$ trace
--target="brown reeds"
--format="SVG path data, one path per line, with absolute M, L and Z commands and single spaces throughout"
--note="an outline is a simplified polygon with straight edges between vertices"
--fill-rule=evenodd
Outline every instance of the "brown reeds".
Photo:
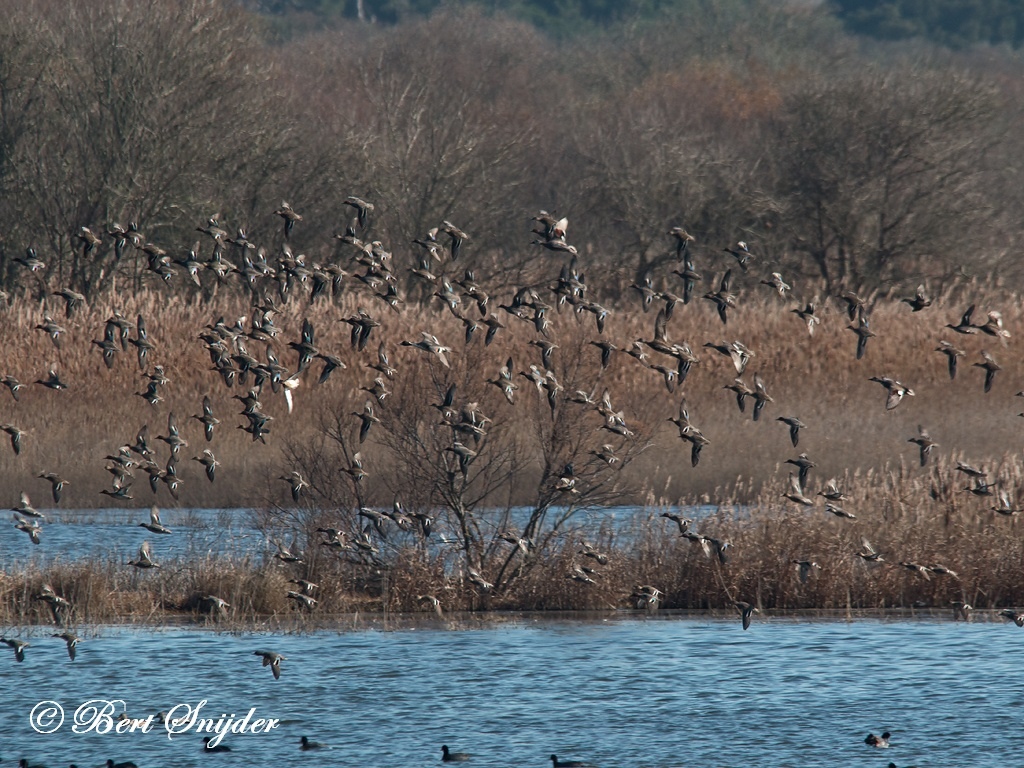
M 668 326 L 672 341 L 739 339 L 755 353 L 745 376 L 756 369 L 774 398 L 756 423 L 723 387 L 735 377 L 730 360 L 706 350 L 683 386 L 691 420 L 710 440 L 697 467 L 690 467 L 689 447 L 666 421 L 677 412 L 680 392 L 669 393 L 660 375 L 618 352 L 602 370 L 591 321 L 554 313 L 549 336 L 558 343 L 553 366 L 562 386 L 555 411 L 519 372 L 538 359 L 532 327 L 511 318 L 493 346 L 462 342 L 459 322 L 447 312 L 419 306 L 384 316 L 366 353 L 352 351 L 342 318 L 366 302 L 354 292 L 334 303 L 283 306 L 276 349 L 288 365 L 295 363 L 286 346 L 306 318 L 317 328 L 317 346 L 342 358 L 349 367 L 319 386 L 314 365 L 297 391 L 295 412 L 267 390 L 264 409 L 276 418 L 266 446 L 235 429 L 237 408 L 195 336 L 213 317 L 204 303 L 149 293 L 90 307 L 66 322 L 69 334 L 59 350 L 37 330 L 44 308 L 15 303 L 0 331 L 7 372 L 29 383 L 53 362 L 70 389 L 58 392 L 31 385 L 16 402 L 3 392 L 0 418 L 27 431 L 22 454 L 0 449 L 0 471 L 8 488 L 29 490 L 38 503 L 48 492 L 38 472 L 56 469 L 71 481 L 61 505 L 87 508 L 103 502 L 102 456 L 129 442 L 142 423 L 161 434 L 168 411 L 176 412 L 191 455 L 205 447 L 201 425 L 188 418 L 208 393 L 221 420 L 213 445 L 221 464 L 215 484 L 182 461 L 180 501 L 137 482 L 135 505 L 259 506 L 258 524 L 272 541 L 291 542 L 305 557 L 302 566 L 221 556 L 139 575 L 118 562 L 61 562 L 40 573 L 10 565 L 4 577 L 4 615 L 8 621 L 41 621 L 46 607 L 30 598 L 45 581 L 74 603 L 82 622 L 180 615 L 212 620 L 201 598 L 212 593 L 232 604 L 228 617 L 245 623 L 303 614 L 286 598 L 287 578 L 300 577 L 322 584 L 314 614 L 423 609 L 425 595 L 437 596 L 443 611 L 490 609 L 543 610 L 634 606 L 637 585 L 657 586 L 661 608 L 723 607 L 741 598 L 767 609 L 878 608 L 964 600 L 980 607 L 1024 603 L 1024 584 L 1009 563 L 1020 562 L 1015 516 L 996 513 L 1001 490 L 1016 504 L 1024 471 L 1018 456 L 1013 391 L 1021 365 L 1006 352 L 992 393 L 983 392 L 983 374 L 966 364 L 950 382 L 944 356 L 934 350 L 944 321 L 955 322 L 968 300 L 1002 310 L 1006 328 L 1019 328 L 1022 311 L 1015 296 L 994 285 L 950 287 L 927 312 L 911 313 L 893 297 L 880 299 L 871 314 L 876 336 L 861 361 L 841 311 L 823 303 L 814 337 L 776 296 L 747 293 L 725 329 L 710 307 L 690 304 Z M 168 378 L 166 402 L 155 408 L 132 394 L 142 389 L 135 358 L 124 354 L 108 372 L 90 344 L 115 304 L 131 316 L 143 313 Z M 457 388 L 456 410 L 472 401 L 489 420 L 481 443 L 465 438 L 479 456 L 460 482 L 438 403 L 453 382 Z M 850 498 L 841 504 L 855 519 L 838 519 L 817 506 L 799 509 L 783 498 L 790 466 L 783 463 L 803 450 L 816 463 L 805 491 L 811 497 L 833 476 Z M 366 367 L 383 339 L 399 372 L 365 442 L 359 444 L 357 417 L 375 373 Z M 359 511 L 399 499 L 408 511 L 435 516 L 433 538 L 406 530 L 379 537 Z M 658 509 L 706 505 L 692 530 L 730 544 L 724 564 L 654 514 Z M 650 337 L 654 318 L 624 305 L 612 313 L 604 336 L 625 347 L 630 339 Z M 568 398 L 577 389 L 599 398 L 605 388 L 635 435 L 609 438 L 601 416 Z M 447 370 L 417 350 L 401 351 L 397 341 L 414 338 L 427 328 L 454 349 Z M 376 551 L 334 553 L 322 545 L 317 527 L 366 534 Z M 487 382 L 511 353 L 520 387 L 513 406 Z M 893 375 L 917 392 L 891 412 L 871 375 Z M 985 467 L 996 496 L 978 496 L 955 468 L 955 458 Z M 650 522 L 599 523 L 613 504 L 651 509 Z M 278 476 L 296 467 L 312 486 L 297 506 Z M 927 467 L 917 465 L 917 424 L 925 425 L 938 445 Z M 608 560 L 580 579 L 582 540 L 607 552 Z M 608 469 L 590 454 L 611 439 L 624 461 Z M 795 450 L 779 415 L 798 415 L 807 425 Z M 231 317 L 249 311 L 243 297 L 224 296 L 217 309 Z M 978 334 L 965 342 L 972 360 L 983 346 L 1001 352 L 999 341 Z M 359 450 L 368 476 L 357 482 L 343 472 Z M 556 486 L 568 463 L 575 463 L 578 486 L 569 492 Z M 884 558 L 874 564 L 856 556 L 865 538 Z M 943 567 L 957 574 L 911 570 L 904 563 Z M 802 581 L 793 560 L 818 563 Z M 529 537 L 527 550 L 503 540 L 501 534 Z M 474 584 L 470 570 L 494 588 Z

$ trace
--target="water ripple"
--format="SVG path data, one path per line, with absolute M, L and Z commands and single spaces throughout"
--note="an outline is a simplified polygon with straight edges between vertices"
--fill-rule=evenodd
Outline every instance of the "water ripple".
M 827 622 L 761 621 L 745 634 L 733 619 L 530 624 L 462 632 L 427 629 L 273 636 L 181 629 L 140 631 L 100 627 L 82 643 L 76 663 L 68 662 L 62 642 L 37 629 L 23 664 L 0 654 L 0 669 L 7 688 L 0 710 L 5 765 L 25 756 L 38 763 L 97 765 L 109 758 L 168 768 L 194 766 L 202 746 L 199 734 L 182 734 L 170 741 L 162 731 L 115 735 L 32 732 L 27 715 L 39 700 L 54 699 L 70 710 L 90 698 L 124 698 L 129 715 L 141 718 L 183 702 L 208 701 L 204 714 L 241 716 L 251 707 L 283 722 L 274 733 L 225 737 L 233 752 L 217 757 L 225 765 L 295 765 L 376 768 L 439 763 L 441 743 L 475 754 L 472 766 L 546 768 L 552 751 L 567 759 L 585 759 L 602 768 L 674 768 L 678 766 L 816 766 L 949 765 L 970 734 L 970 754 L 960 765 L 1015 765 L 1022 699 L 1016 680 L 1019 633 L 1012 625 L 936 622 Z M 277 650 L 287 656 L 278 682 L 252 653 L 257 647 Z M 867 731 L 891 730 L 893 747 L 883 753 L 862 744 Z M 301 735 L 333 745 L 330 751 L 299 753 Z

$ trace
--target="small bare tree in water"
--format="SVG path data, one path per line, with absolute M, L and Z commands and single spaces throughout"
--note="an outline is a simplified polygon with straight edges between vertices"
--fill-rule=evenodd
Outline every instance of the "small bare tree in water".
M 619 472 L 645 450 L 652 420 L 648 402 L 613 404 L 632 383 L 615 368 L 601 366 L 602 350 L 594 344 L 593 322 L 567 304 L 561 313 L 549 310 L 535 291 L 527 302 L 537 305 L 528 321 L 511 320 L 499 343 L 485 346 L 482 332 L 443 352 L 443 357 L 411 349 L 394 363 L 396 377 L 364 375 L 373 381 L 342 398 L 323 418 L 317 443 L 292 446 L 288 458 L 310 487 L 304 509 L 279 509 L 272 522 L 298 531 L 307 548 L 318 551 L 307 560 L 325 565 L 321 553 L 331 551 L 338 562 L 382 579 L 415 563 L 423 577 L 416 590 L 405 590 L 397 599 L 436 589 L 447 590 L 449 605 L 495 608 L 512 597 L 529 574 L 558 560 L 550 556 L 583 537 L 577 524 L 581 513 L 602 510 L 637 494 L 619 483 Z M 451 333 L 454 326 L 446 315 L 436 324 Z M 571 565 L 564 578 L 575 577 Z

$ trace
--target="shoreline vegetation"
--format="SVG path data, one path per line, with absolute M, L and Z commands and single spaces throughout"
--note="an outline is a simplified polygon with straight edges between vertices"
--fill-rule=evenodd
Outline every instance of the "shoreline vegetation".
M 297 392 L 294 412 L 267 385 L 265 409 L 281 422 L 264 445 L 236 428 L 216 372 L 204 372 L 203 349 L 191 333 L 167 333 L 170 328 L 201 328 L 202 306 L 176 305 L 161 311 L 151 293 L 138 297 L 168 378 L 165 404 L 125 403 L 137 375 L 134 359 L 109 372 L 80 342 L 106 313 L 90 307 L 77 317 L 57 358 L 70 389 L 58 392 L 39 386 L 0 406 L 29 429 L 22 453 L 0 452 L 12 496 L 23 487 L 48 517 L 93 520 L 101 511 L 63 511 L 64 505 L 101 496 L 103 455 L 114 456 L 144 421 L 158 425 L 170 409 L 185 415 L 210 391 L 224 422 L 211 443 L 223 465 L 211 484 L 197 462 L 180 461 L 178 501 L 163 482 L 132 487 L 138 499 L 119 503 L 145 521 L 147 502 L 188 509 L 220 489 L 252 499 L 251 522 L 267 540 L 260 555 L 163 562 L 160 536 L 139 530 L 159 568 L 133 568 L 126 559 L 52 560 L 42 569 L 17 561 L 37 547 L 19 533 L 0 579 L 0 622 L 46 623 L 51 612 L 40 596 L 44 584 L 73 605 L 75 624 L 183 618 L 253 627 L 269 621 L 317 622 L 319 615 L 432 612 L 432 596 L 443 611 L 728 610 L 740 599 L 766 612 L 798 610 L 867 611 L 920 606 L 946 611 L 954 601 L 993 611 L 1024 604 L 1024 575 L 1014 565 L 1024 558 L 1016 506 L 1024 480 L 1018 437 L 1012 381 L 1022 381 L 1020 364 L 1010 359 L 989 393 L 983 392 L 984 373 L 966 366 L 951 380 L 933 327 L 944 318 L 954 323 L 967 296 L 976 293 L 1004 309 L 1006 327 L 1020 327 L 1021 303 L 994 284 L 967 283 L 938 298 L 933 314 L 912 313 L 895 297 L 874 299 L 874 340 L 864 360 L 857 360 L 843 310 L 825 303 L 813 337 L 787 303 L 746 294 L 727 331 L 746 339 L 773 397 L 756 423 L 725 387 L 736 376 L 730 359 L 705 354 L 686 380 L 685 395 L 667 390 L 661 375 L 622 355 L 607 370 L 586 343 L 591 330 L 556 312 L 551 337 L 559 340 L 566 388 L 609 389 L 635 436 L 618 436 L 615 451 L 633 461 L 609 465 L 590 456 L 610 439 L 593 407 L 561 399 L 553 417 L 573 440 L 553 429 L 550 403 L 531 386 L 510 405 L 480 372 L 500 367 L 512 343 L 528 348 L 533 329 L 509 328 L 499 351 L 475 342 L 452 351 L 448 369 L 415 350 L 391 361 L 403 371 L 365 442 L 359 443 L 361 393 L 332 379 Z M 488 414 L 485 439 L 463 477 L 457 460 L 446 461 L 456 418 L 433 413 L 453 379 L 478 411 Z M 338 351 L 354 372 L 377 357 L 349 346 L 346 330 L 328 320 L 347 315 L 343 307 L 301 304 L 284 306 L 278 319 L 286 335 L 308 320 L 321 329 L 317 343 Z M 39 309 L 11 308 L 6 337 L 11 369 L 30 368 L 41 341 L 31 330 Z M 414 339 L 414 328 L 446 321 L 437 310 L 412 308 L 389 319 L 381 331 Z M 676 423 L 681 396 L 708 441 L 696 465 Z M 868 376 L 893 369 L 917 391 L 897 408 L 886 410 L 886 392 Z M 712 308 L 682 307 L 689 337 L 714 339 L 722 331 Z M 650 313 L 623 311 L 610 318 L 606 334 L 646 339 Z M 72 479 L 58 508 L 40 502 L 49 484 L 35 470 L 56 467 Z M 812 505 L 792 500 L 791 476 L 799 475 L 800 452 L 816 463 L 802 488 Z M 206 444 L 200 423 L 183 426 L 187 457 Z M 807 424 L 795 447 L 780 414 L 799 413 Z M 918 424 L 927 424 L 935 445 L 920 465 Z M 637 515 L 625 525 L 609 510 L 639 503 Z M 365 478 L 346 473 L 357 447 L 363 455 Z M 700 506 L 689 523 L 665 517 Z M 308 483 L 292 496 L 291 470 Z M 230 605 L 223 614 L 206 597 L 216 596 Z M 53 404 L 68 403 L 60 420 L 52 420 Z M 825 503 L 841 507 L 851 518 L 827 513 Z M 65 450 L 90 461 L 64 464 Z M 47 527 L 61 522 L 43 522 L 39 547 L 46 548 Z M 564 464 L 577 463 L 567 490 Z M 407 449 L 413 436 L 424 442 L 420 453 Z M 987 488 L 964 469 L 986 473 Z M 244 312 L 244 297 L 229 305 Z M 524 535 L 533 520 L 535 540 Z
M 322 615 L 591 610 L 874 610 L 959 604 L 1011 612 L 1024 602 L 1024 542 L 1017 532 L 1024 489 L 1021 335 L 1020 183 L 1020 62 L 1007 52 L 865 51 L 817 9 L 774 3 L 695 4 L 662 24 L 636 25 L 564 42 L 497 14 L 448 10 L 392 27 L 343 26 L 270 43 L 235 4 L 158 2 L 148 7 L 99 0 L 86 4 L 9 4 L 0 86 L 10 98 L 0 116 L 0 502 L 12 511 L 0 573 L 0 621 L 72 625 L 189 615 L 245 624 Z M 165 560 L 168 509 L 243 508 L 266 543 L 257 555 Z M 133 555 L 34 560 L 65 509 L 139 509 Z M 611 516 L 622 506 L 642 511 L 627 523 Z

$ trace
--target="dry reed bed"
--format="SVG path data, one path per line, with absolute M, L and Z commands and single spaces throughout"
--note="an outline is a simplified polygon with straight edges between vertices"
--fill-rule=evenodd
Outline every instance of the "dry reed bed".
M 281 446 L 311 442 L 325 414 L 358 410 L 368 396 L 357 388 L 370 385 L 376 374 L 363 364 L 372 361 L 378 339 L 384 339 L 400 374 L 395 386 L 434 403 L 448 381 L 464 381 L 467 399 L 475 396 L 492 416 L 508 408 L 495 388 L 485 384 L 511 353 L 519 371 L 539 359 L 525 341 L 535 337 L 532 327 L 511 318 L 492 346 L 484 349 L 478 340 L 464 350 L 461 324 L 445 311 L 413 308 L 394 316 L 371 298 L 352 292 L 338 304 L 291 302 L 277 321 L 284 331 L 274 346 L 285 365 L 295 365 L 286 341 L 296 340 L 304 316 L 315 322 L 318 347 L 338 355 L 349 365 L 323 386 L 316 385 L 316 364 L 297 394 L 298 408 L 289 416 L 280 397 L 263 397 L 266 412 L 275 417 L 268 447 L 253 442 L 240 430 L 236 404 L 215 372 L 195 334 L 217 317 L 235 318 L 252 312 L 244 297 L 223 295 L 211 303 L 148 293 L 89 309 L 65 324 L 69 337 L 58 351 L 34 325 L 42 319 L 42 308 L 19 303 L 7 311 L 0 338 L 6 353 L 2 369 L 27 383 L 43 376 L 52 362 L 72 388 L 60 393 L 29 385 L 19 404 L 0 392 L 0 418 L 28 431 L 22 457 L 0 450 L 0 475 L 15 496 L 19 487 L 44 496 L 45 483 L 33 477 L 41 470 L 62 472 L 71 480 L 67 503 L 77 507 L 102 506 L 102 456 L 131 440 L 139 426 L 148 422 L 152 436 L 163 433 L 168 411 L 175 412 L 192 456 L 204 447 L 199 425 L 189 419 L 209 392 L 222 425 L 212 446 L 223 465 L 217 483 L 208 485 L 197 466 L 185 462 L 182 504 L 189 506 L 239 506 L 286 498 L 274 477 L 280 473 Z M 830 473 L 882 464 L 913 449 L 904 443 L 923 422 L 944 450 L 984 459 L 1017 449 L 1016 402 L 1009 397 L 1022 381 L 1019 359 L 990 338 L 946 335 L 968 350 L 956 382 L 947 380 L 944 357 L 934 351 L 944 323 L 956 321 L 968 301 L 1003 310 L 1007 328 L 1019 328 L 1020 306 L 1015 297 L 989 287 L 976 293 L 969 288 L 917 315 L 898 303 L 883 301 L 873 310 L 872 327 L 877 332 L 863 361 L 853 360 L 855 336 L 845 328 L 849 321 L 838 310 L 827 309 L 814 338 L 807 335 L 789 303 L 756 293 L 751 285 L 726 328 L 719 323 L 709 303 L 698 299 L 679 310 L 668 326 L 671 340 L 688 340 L 702 358 L 684 385 L 692 419 L 712 441 L 699 468 L 684 467 L 686 451 L 665 419 L 676 414 L 679 398 L 665 391 L 660 376 L 618 353 L 608 371 L 600 373 L 598 351 L 584 342 L 597 336 L 588 317 L 579 325 L 569 313 L 554 316 L 553 341 L 581 356 L 573 383 L 592 391 L 608 387 L 616 404 L 654 440 L 660 450 L 634 465 L 635 474 L 659 495 L 684 497 L 731 485 L 737 476 L 765 478 L 789 452 L 784 427 L 772 421 L 778 414 L 799 415 L 808 425 L 801 444 Z M 90 340 L 101 336 L 103 321 L 117 305 L 130 317 L 142 312 L 158 348 L 153 361 L 163 364 L 172 381 L 157 409 L 132 394 L 145 388 L 132 355 L 121 356 L 112 372 L 104 369 Z M 731 393 L 721 388 L 735 376 L 727 359 L 699 345 L 736 337 L 756 352 L 749 368 L 760 371 L 774 399 L 757 425 L 737 412 Z M 605 335 L 623 349 L 633 339 L 650 338 L 654 317 L 627 304 L 611 316 Z M 428 328 L 454 349 L 452 371 L 441 371 L 418 352 L 397 346 Z M 348 345 L 348 326 L 339 321 L 359 306 L 370 308 L 383 324 L 361 356 Z M 891 375 L 913 387 L 918 395 L 890 414 L 883 410 L 884 393 L 868 376 Z M 990 394 L 981 393 L 982 372 L 972 366 L 985 347 L 1004 365 Z M 521 377 L 517 408 L 534 397 Z M 374 458 L 381 449 L 372 434 L 363 454 Z M 563 362 L 556 353 L 556 370 L 570 391 Z M 369 485 L 386 482 L 380 473 L 373 473 Z M 250 350 L 262 358 L 262 344 L 250 343 Z M 390 497 L 393 488 L 380 488 L 380 495 Z M 146 490 L 136 503 L 147 504 Z M 165 494 L 157 503 L 174 503 Z
M 958 599 L 989 606 L 1024 603 L 1016 520 L 995 516 L 988 501 L 962 492 L 965 481 L 951 468 L 954 457 L 985 466 L 1016 502 L 1021 486 L 1016 391 L 1022 376 L 1013 338 L 1008 349 L 986 336 L 958 337 L 942 325 L 956 322 L 968 303 L 977 302 L 976 321 L 995 308 L 1015 335 L 1024 312 L 1017 297 L 994 284 L 969 284 L 945 291 L 927 311 L 913 314 L 893 296 L 879 300 L 872 311 L 873 338 L 864 361 L 854 360 L 855 339 L 844 313 L 824 302 L 818 312 L 824 320 L 812 338 L 790 309 L 813 297 L 813 290 L 800 291 L 800 301 L 783 301 L 744 278 L 739 305 L 723 328 L 709 303 L 696 298 L 669 322 L 669 339 L 689 342 L 702 358 L 683 386 L 691 417 L 711 440 L 697 468 L 668 418 L 676 415 L 681 393 L 668 393 L 659 374 L 618 353 L 607 371 L 600 370 L 592 319 L 565 312 L 552 316 L 556 372 L 567 390 L 608 391 L 647 447 L 615 482 L 621 501 L 636 504 L 712 504 L 720 510 L 693 527 L 733 544 L 724 567 L 678 536 L 663 519 L 629 532 L 613 528 L 563 533 L 535 557 L 542 561 L 504 594 L 486 594 L 468 584 L 453 552 L 433 553 L 412 541 L 388 544 L 386 565 L 313 556 L 299 575 L 321 583 L 319 611 L 421 609 L 417 596 L 435 593 L 446 610 L 604 608 L 629 604 L 636 584 L 658 585 L 665 607 L 719 607 L 743 598 L 769 608 L 869 608 Z M 30 385 L 19 403 L 0 392 L 0 419 L 28 430 L 22 456 L 0 449 L 0 468 L 12 505 L 19 490 L 29 490 L 40 508 L 47 491 L 37 472 L 58 471 L 72 480 L 64 506 L 91 507 L 106 501 L 97 491 L 107 485 L 102 456 L 131 440 L 141 423 L 162 435 L 168 412 L 175 411 L 192 456 L 205 446 L 199 425 L 188 419 L 208 392 L 222 423 L 212 446 L 223 465 L 213 486 L 184 461 L 181 506 L 270 506 L 308 552 L 317 551 L 314 521 L 334 521 L 338 461 L 323 433 L 335 425 L 351 434 L 374 373 L 366 367 L 383 339 L 399 372 L 388 408 L 403 408 L 390 417 L 423 419 L 451 381 L 459 383 L 459 402 L 477 400 L 510 439 L 537 451 L 518 478 L 494 496 L 496 507 L 530 501 L 536 492 L 548 406 L 523 378 L 514 407 L 486 382 L 511 354 L 519 371 L 538 360 L 532 327 L 510 318 L 492 346 L 462 345 L 462 324 L 446 311 L 415 306 L 395 315 L 353 288 L 338 302 L 293 300 L 276 320 L 283 333 L 273 345 L 286 366 L 295 364 L 286 342 L 297 340 L 304 317 L 315 323 L 319 348 L 339 355 L 349 367 L 318 386 L 318 365 L 306 374 L 293 415 L 275 395 L 262 398 L 274 421 L 266 447 L 241 434 L 231 398 L 196 337 L 205 323 L 250 314 L 248 299 L 225 290 L 216 296 L 168 297 L 155 290 L 129 297 L 113 295 L 64 322 L 69 335 L 59 350 L 35 326 L 45 307 L 15 302 L 0 330 L 5 370 L 28 384 L 53 362 L 72 388 L 64 393 Z M 44 571 L 4 574 L 4 621 L 40 620 L 44 608 L 29 597 L 47 581 L 73 601 L 83 622 L 198 611 L 197 595 L 218 594 L 243 621 L 289 613 L 281 564 L 228 559 L 173 564 L 150 574 L 130 574 L 122 563 L 64 563 Z M 89 340 L 101 337 L 103 321 L 116 305 L 130 317 L 143 313 L 171 383 L 156 409 L 131 394 L 144 388 L 131 350 L 108 372 Z M 802 450 L 816 461 L 809 496 L 833 475 L 846 487 L 857 521 L 827 519 L 822 509 L 795 509 L 781 496 L 790 467 L 782 462 Z M 437 505 L 428 492 L 409 487 L 386 440 L 373 433 L 361 448 L 370 474 L 360 492 L 366 503 L 385 505 L 398 493 L 420 505 Z M 730 361 L 700 344 L 738 338 L 756 353 L 747 372 L 760 371 L 774 400 L 755 424 L 723 387 L 735 377 Z M 651 335 L 654 318 L 629 301 L 614 309 L 604 336 L 621 347 Z M 308 460 L 318 460 L 324 481 L 294 514 L 279 475 Z M 567 579 L 584 536 L 610 553 L 592 585 Z M 364 305 L 382 321 L 365 353 L 351 349 L 344 317 Z M 453 348 L 451 370 L 398 345 L 428 329 Z M 918 395 L 886 413 L 884 390 L 867 378 L 887 374 L 912 386 Z M 906 441 L 923 423 L 939 443 L 933 467 L 916 467 L 916 447 Z M 949 338 L 969 351 L 956 381 L 949 381 L 943 356 L 934 351 L 939 338 Z M 1003 364 L 992 392 L 984 395 L 976 363 L 984 347 Z M 901 560 L 946 565 L 960 576 L 925 579 L 897 565 Z M 809 425 L 794 450 L 777 415 L 797 415 Z M 886 555 L 886 564 L 869 568 L 854 555 L 864 537 Z M 174 504 L 163 488 L 154 499 L 142 479 L 134 489 L 138 506 Z M 594 447 L 607 440 L 598 417 L 580 408 L 577 420 L 586 420 Z M 797 579 L 792 559 L 812 559 L 822 565 L 805 584 Z M 538 272 L 557 273 L 557 263 L 542 262 Z M 262 359 L 264 344 L 251 343 L 249 349 Z

